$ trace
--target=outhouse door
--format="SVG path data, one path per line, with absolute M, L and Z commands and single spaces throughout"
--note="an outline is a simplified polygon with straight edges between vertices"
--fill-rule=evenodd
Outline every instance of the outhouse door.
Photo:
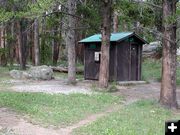
M 130 72 L 131 70 L 130 79 L 131 81 L 135 81 L 138 80 L 138 63 L 139 65 L 138 58 L 138 44 L 131 44 L 131 61 L 130 70 L 131 68 Z

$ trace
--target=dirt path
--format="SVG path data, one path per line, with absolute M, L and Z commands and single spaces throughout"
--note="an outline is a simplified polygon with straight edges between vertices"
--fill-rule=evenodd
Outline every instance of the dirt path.
M 119 91 L 114 94 L 124 96 L 127 102 L 135 100 L 146 99 L 153 99 L 158 100 L 160 96 L 160 83 L 148 83 L 150 84 L 146 84 L 134 86 L 119 86 Z M 177 100 L 180 105 L 180 88 L 177 88 Z
M 14 134 L 21 135 L 70 135 L 73 130 L 80 127 L 87 125 L 97 120 L 97 119 L 107 115 L 120 109 L 121 106 L 120 105 L 116 105 L 107 109 L 106 111 L 100 113 L 94 114 L 93 114 L 73 125 L 63 128 L 58 129 L 49 128 L 45 128 L 38 125 L 33 125 L 35 124 L 30 123 L 22 118 L 20 117 L 23 117 L 5 108 L 0 108 L 0 129 L 11 129 Z
M 0 108 L 0 128 L 3 129 L 11 129 L 15 134 L 20 135 L 60 135 L 59 133 L 52 129 L 49 129 L 41 127 L 37 125 L 34 125 L 28 122 L 22 118 L 20 117 L 23 117 L 19 115 L 14 112 L 11 111 L 5 108 Z
M 108 108 L 106 111 L 99 113 L 91 115 L 75 124 L 64 128 L 58 129 L 40 127 L 39 125 L 35 125 L 31 123 L 30 123 L 14 112 L 10 111 L 5 108 L 0 108 L 0 129 L 5 128 L 12 129 L 18 135 L 70 135 L 73 130 L 80 127 L 87 125 L 95 121 L 99 118 L 103 117 L 109 114 L 110 113 L 114 112 L 121 108 L 121 106 L 115 106 Z M 124 105 L 127 105 L 141 99 L 156 99 L 156 101 L 159 97 L 160 88 L 160 84 L 158 83 L 150 83 L 152 84 L 148 84 L 133 86 L 120 86 L 118 87 L 119 91 L 113 94 L 124 96 L 126 100 L 125 99 Z M 18 91 L 22 92 L 26 90 L 27 90 L 28 87 L 32 88 L 27 91 L 35 90 L 32 92 L 37 92 L 58 93 L 63 93 L 67 94 L 65 87 L 65 85 L 67 89 L 71 89 L 71 87 L 75 87 L 73 86 L 67 86 L 65 83 L 63 84 L 58 81 L 51 81 L 53 82 L 48 82 L 48 88 L 47 86 L 47 82 L 32 82 L 25 84 L 20 82 L 15 84 L 12 88 L 14 90 L 19 87 Z M 90 84 L 86 83 L 83 86 L 80 82 L 80 84 L 76 85 L 76 89 L 81 88 L 83 88 L 83 90 L 81 89 L 77 91 L 73 89 L 72 91 L 70 90 L 70 94 L 72 92 L 81 92 L 83 93 L 86 88 L 90 88 Z M 180 100 L 180 91 L 178 88 L 177 93 L 177 98 L 179 102 Z M 64 89 L 58 89 L 59 86 Z M 43 91 L 39 88 L 44 88 Z M 84 92 L 91 92 L 88 90 Z M 32 86 L 34 87 L 29 87 Z
M 120 105 L 116 105 L 114 106 L 109 108 L 105 111 L 100 113 L 94 114 L 89 116 L 83 120 L 82 120 L 79 122 L 74 124 L 74 125 L 64 128 L 59 129 L 58 132 L 62 134 L 60 135 L 70 135 L 73 130 L 89 124 L 97 120 L 98 119 L 107 115 L 110 113 L 118 111 L 121 107 Z

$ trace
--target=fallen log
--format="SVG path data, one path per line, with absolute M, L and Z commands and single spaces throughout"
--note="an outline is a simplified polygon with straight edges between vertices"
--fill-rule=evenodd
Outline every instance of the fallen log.
M 51 67 L 53 71 L 57 72 L 68 73 L 68 68 L 66 67 Z M 83 70 L 78 68 L 76 68 L 76 73 L 81 74 L 83 74 Z

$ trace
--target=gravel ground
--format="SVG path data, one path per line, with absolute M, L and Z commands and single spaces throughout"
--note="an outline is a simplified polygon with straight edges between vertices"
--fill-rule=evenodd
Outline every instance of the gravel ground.
M 70 135 L 72 130 L 79 127 L 89 124 L 97 119 L 101 117 L 103 117 L 108 114 L 108 111 L 97 114 L 93 114 L 92 116 L 89 116 L 85 119 L 71 126 L 60 129 L 54 129 L 50 127 L 48 128 L 42 127 L 38 125 L 35 125 L 29 122 L 24 118 L 18 114 L 8 109 L 4 108 L 0 108 L 0 129 L 9 129 L 11 130 L 18 135 Z M 66 80 L 62 80 L 40 81 L 29 81 L 23 80 L 25 81 L 16 81 L 4 82 L 7 84 L 11 84 L 10 87 L 13 91 L 24 92 L 39 92 L 52 93 L 50 94 L 57 93 L 61 93 L 65 94 L 74 93 L 83 93 L 88 94 L 92 93 L 91 89 L 93 85 L 97 83 L 98 82 L 88 81 L 79 82 L 75 85 L 67 85 L 67 81 Z M 118 91 L 113 94 L 117 95 L 124 96 L 126 100 L 124 103 L 126 105 L 130 104 L 138 100 L 145 99 L 156 99 L 156 101 L 159 97 L 160 89 L 160 83 L 151 83 L 149 84 L 138 85 L 130 86 L 118 86 Z M 178 87 L 177 92 L 177 100 L 180 101 L 180 90 Z M 111 112 L 112 112 L 113 108 L 110 108 Z
M 68 85 L 66 80 L 53 80 L 49 81 L 38 81 L 24 82 L 24 81 L 16 83 L 16 81 L 11 88 L 13 90 L 19 92 L 41 92 L 53 94 L 60 93 L 64 94 L 77 93 L 89 94 L 94 93 L 91 90 L 91 84 L 87 82 L 88 83 L 77 82 L 77 84 L 75 85 Z

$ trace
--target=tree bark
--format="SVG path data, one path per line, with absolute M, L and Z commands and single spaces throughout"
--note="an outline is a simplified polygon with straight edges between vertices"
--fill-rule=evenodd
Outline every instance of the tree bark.
M 25 49 L 24 48 L 23 43 L 22 30 L 21 26 L 21 22 L 18 21 L 16 26 L 17 28 L 17 35 L 18 49 L 18 54 L 19 60 L 20 68 L 24 70 L 25 68 L 26 70 L 26 65 L 24 60 L 25 58 L 24 59 L 25 55 L 22 53 L 26 53 L 22 51 Z
M 6 50 L 6 37 L 5 39 L 6 35 L 6 32 L 5 27 L 2 26 L 2 28 L 0 28 L 0 50 L 1 48 L 0 57 L 0 66 L 6 66 L 7 63 L 6 56 L 5 54 L 6 54 L 5 50 L 6 52 L 5 48 Z
M 10 40 L 12 40 L 10 44 L 10 59 L 9 57 L 10 61 L 10 65 L 12 66 L 14 61 L 14 58 L 15 54 L 14 56 L 15 44 L 15 28 L 14 30 L 15 25 L 14 22 L 12 22 L 11 27 L 11 33 L 12 39 Z
M 68 81 L 71 85 L 72 84 L 76 82 L 76 59 L 75 44 L 75 19 L 74 17 L 69 15 L 68 19 L 69 25 L 68 24 L 69 28 L 68 29 L 66 42 L 68 47 Z M 68 4 L 69 14 L 75 14 L 76 10 L 76 0 L 68 0 Z
M 39 38 L 39 24 L 38 19 L 35 19 L 34 24 L 34 48 L 35 62 L 35 66 L 41 65 L 40 64 L 40 53 Z
M 59 57 L 59 53 L 60 41 L 59 41 L 56 39 L 54 39 L 53 48 L 53 65 L 57 65 L 57 64 Z M 54 32 L 54 35 L 57 36 L 59 35 L 58 32 Z M 61 34 L 60 33 L 60 35 L 61 35 Z M 57 38 L 57 37 L 56 36 L 56 38 Z M 60 37 L 59 36 L 59 38 L 60 38 Z
M 55 65 L 56 67 L 59 57 L 59 52 L 61 41 L 62 34 L 61 36 L 62 30 L 62 21 L 61 23 L 62 19 L 62 15 L 58 16 L 60 15 L 56 14 L 55 15 L 56 18 L 60 18 L 60 23 L 58 27 L 58 25 L 54 26 L 52 30 L 53 30 L 53 34 L 54 36 L 52 48 L 53 52 L 52 51 L 53 57 L 52 55 L 53 65 Z M 57 10 L 58 10 L 58 6 L 54 9 Z
M 99 86 L 103 88 L 104 88 L 108 87 L 109 75 L 109 64 L 110 50 L 109 52 L 110 48 L 110 43 L 111 27 L 111 12 L 112 0 L 103 0 L 102 3 L 102 14 L 103 18 L 102 23 L 102 35 L 101 52 L 101 60 L 100 65 L 99 82 Z
M 40 44 L 41 52 L 40 50 L 41 54 L 41 59 L 40 57 L 41 64 L 45 64 L 46 60 L 45 52 L 46 48 L 45 49 L 46 45 L 46 26 L 47 22 L 45 14 L 46 15 L 44 12 L 44 17 L 42 17 L 42 18 L 41 22 L 42 20 L 41 25 L 41 37 L 40 42 L 41 46 Z
M 114 33 L 117 33 L 118 31 L 118 15 L 117 11 L 114 11 L 113 25 L 113 29 Z
M 174 16 L 175 18 L 176 10 L 176 0 L 171 0 L 173 1 L 167 0 L 163 0 L 163 32 L 164 36 L 163 41 L 163 50 L 162 69 L 162 81 L 161 85 L 160 102 L 163 105 L 169 108 L 177 108 L 176 91 L 176 62 L 177 64 L 176 55 L 177 48 L 176 37 L 176 23 L 172 23 L 174 24 L 172 26 L 168 25 L 173 22 L 168 22 L 169 18 Z

